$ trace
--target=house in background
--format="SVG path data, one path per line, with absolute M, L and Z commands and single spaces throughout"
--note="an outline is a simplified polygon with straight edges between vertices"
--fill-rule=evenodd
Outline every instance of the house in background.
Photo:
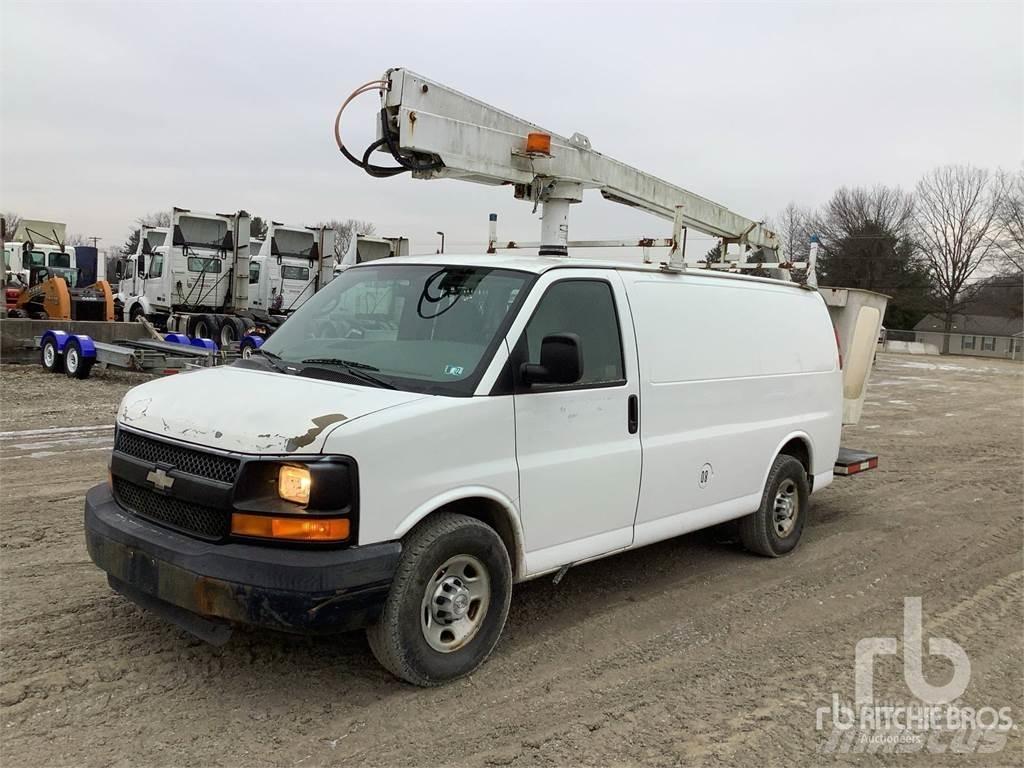
M 1024 359 L 1024 318 L 1016 318 L 971 314 L 956 314 L 953 319 L 948 350 L 949 354 L 966 355 L 1020 360 Z M 915 340 L 943 349 L 944 321 L 940 315 L 928 315 L 914 327 Z

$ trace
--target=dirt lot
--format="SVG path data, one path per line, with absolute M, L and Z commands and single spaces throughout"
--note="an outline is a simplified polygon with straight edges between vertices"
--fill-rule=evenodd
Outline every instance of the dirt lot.
M 923 599 L 924 637 L 948 637 L 963 647 L 971 662 L 970 683 L 960 703 L 977 708 L 1010 706 L 1014 722 L 1024 723 L 1022 520 L 1024 468 L 1024 366 L 997 361 L 882 355 L 874 376 L 863 421 L 843 442 L 881 453 L 880 470 L 837 482 L 817 496 L 802 546 L 790 557 L 772 561 L 747 555 L 720 530 L 693 535 L 571 570 L 557 587 L 549 579 L 518 586 L 504 639 L 489 662 L 471 678 L 437 690 L 419 690 L 397 682 L 376 666 L 361 634 L 314 640 L 243 632 L 219 650 L 200 643 L 113 594 L 86 556 L 82 534 L 82 496 L 104 477 L 115 405 L 134 380 L 110 374 L 79 383 L 12 365 L 0 371 L 3 396 L 0 442 L 0 536 L 2 661 L 0 731 L 6 765 L 458 765 L 759 764 L 1019 765 L 1024 757 L 1019 729 L 1000 752 L 985 754 L 834 754 L 821 751 L 828 734 L 816 730 L 816 709 L 854 696 L 854 647 L 861 638 L 903 635 L 903 597 Z M 909 700 L 899 656 L 876 662 L 875 698 Z M 924 673 L 933 686 L 950 680 L 950 663 L 926 655 Z M 67 430 L 27 432 L 59 425 Z

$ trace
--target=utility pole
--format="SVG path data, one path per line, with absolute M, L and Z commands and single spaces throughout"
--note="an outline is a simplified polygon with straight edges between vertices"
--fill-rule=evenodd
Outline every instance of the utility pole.
M 99 240 L 103 239 L 102 237 L 94 236 L 85 238 L 92 241 L 92 246 L 96 252 L 96 280 L 106 280 L 106 255 L 101 255 L 98 249 L 97 244 Z

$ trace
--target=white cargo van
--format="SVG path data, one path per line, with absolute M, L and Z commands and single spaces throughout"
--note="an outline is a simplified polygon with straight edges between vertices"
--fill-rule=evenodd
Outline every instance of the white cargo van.
M 809 513 L 809 495 L 830 484 L 839 448 L 843 395 L 836 337 L 821 295 L 794 284 L 709 271 L 663 272 L 653 268 L 541 257 L 453 256 L 391 258 L 350 267 L 308 301 L 247 361 L 149 382 L 130 391 L 119 406 L 110 481 L 89 491 L 84 509 L 88 550 L 114 589 L 212 642 L 226 642 L 234 623 L 301 632 L 366 628 L 374 654 L 393 674 L 422 686 L 442 683 L 473 671 L 494 648 L 506 620 L 513 583 L 737 518 L 745 547 L 762 556 L 782 556 L 796 547 Z

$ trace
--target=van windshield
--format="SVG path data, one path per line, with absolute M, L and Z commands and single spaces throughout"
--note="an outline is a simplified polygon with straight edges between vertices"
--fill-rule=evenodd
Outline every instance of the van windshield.
M 396 388 L 438 394 L 471 395 L 534 277 L 528 273 L 484 267 L 376 264 L 348 269 L 303 305 L 265 343 L 261 350 L 294 366 L 349 372 L 357 368 Z

